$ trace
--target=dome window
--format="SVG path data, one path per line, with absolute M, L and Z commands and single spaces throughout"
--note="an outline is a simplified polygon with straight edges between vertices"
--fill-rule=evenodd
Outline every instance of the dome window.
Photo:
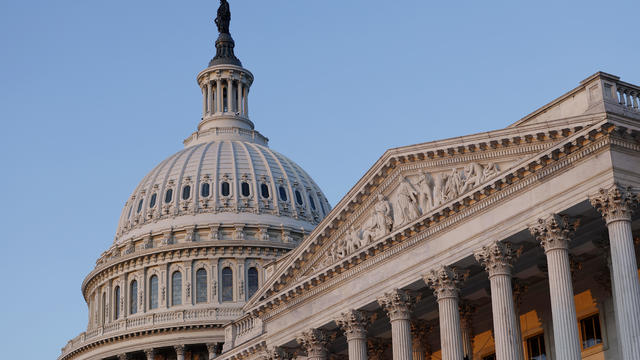
M 149 288 L 150 292 L 149 303 L 149 307 L 150 309 L 154 309 L 158 308 L 158 276 L 154 275 L 150 278 Z
M 130 309 L 129 313 L 132 315 L 137 313 L 137 304 L 138 292 L 137 281 L 133 280 L 130 285 L 129 303 Z
M 203 303 L 207 302 L 207 271 L 202 268 L 197 270 L 196 275 L 196 303 Z
M 181 295 L 182 289 L 182 275 L 180 271 L 175 271 L 172 275 L 172 304 L 170 304 L 174 306 L 183 304 L 182 303 L 182 299 Z
M 248 291 L 248 298 L 250 298 L 257 292 L 258 288 L 258 270 L 254 267 L 252 267 L 248 269 L 247 277 Z
M 230 194 L 230 187 L 229 183 L 225 181 L 226 182 L 222 182 L 221 187 L 221 192 L 222 196 L 229 196 Z
M 298 204 L 299 205 L 303 205 L 303 199 L 300 192 L 297 190 L 295 190 L 295 193 L 296 201 Z
M 279 191 L 280 199 L 283 201 L 287 201 L 287 194 L 286 189 L 282 186 L 279 187 Z
M 243 181 L 241 184 L 241 192 L 242 196 L 246 197 L 250 196 L 250 187 L 248 183 Z
M 322 211 L 323 215 L 326 214 L 325 207 L 324 207 L 322 199 L 319 199 L 320 204 Z
M 221 280 L 222 286 L 221 292 L 222 302 L 228 302 L 233 301 L 233 272 L 230 267 L 226 267 L 222 269 L 222 282 Z
M 261 194 L 263 198 L 268 199 L 270 194 L 269 193 L 269 188 L 266 184 L 262 183 L 261 186 Z
M 140 213 L 142 209 L 143 203 L 143 199 L 140 199 L 139 203 L 138 204 L 137 213 Z
M 312 210 L 316 210 L 316 206 L 313 198 L 311 194 L 309 194 L 308 199 L 309 197 L 309 202 L 312 209 Z
M 169 204 L 172 200 L 173 194 L 173 189 L 168 189 L 165 194 L 165 203 Z
M 149 208 L 154 208 L 156 204 L 157 196 L 157 194 L 155 193 L 151 196 Z
M 115 306 L 114 307 L 114 320 L 118 320 L 120 316 L 120 305 L 119 307 L 120 301 L 120 287 L 118 286 L 116 286 L 114 292 L 114 302 Z
M 129 210 L 127 218 L 130 218 L 132 213 L 133 208 L 133 204 L 131 204 L 129 208 Z
M 210 195 L 210 184 L 208 183 L 203 183 L 201 189 L 201 196 L 206 198 L 207 197 Z
M 188 185 L 184 187 L 182 193 L 182 199 L 184 200 L 188 200 L 190 197 L 191 186 L 189 185 Z

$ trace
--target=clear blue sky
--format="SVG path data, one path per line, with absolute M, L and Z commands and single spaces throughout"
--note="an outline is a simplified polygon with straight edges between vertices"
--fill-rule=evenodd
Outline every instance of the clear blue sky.
M 182 140 L 194 130 L 200 118 L 201 96 L 194 77 L 214 54 L 216 1 L 121 1 L 57 1 L 1 0 L 0 5 L 0 158 L 2 202 L 0 209 L 2 294 L 0 298 L 0 340 L 3 358 L 55 359 L 65 342 L 85 330 L 87 310 L 79 288 L 83 278 L 92 269 L 98 256 L 111 244 L 122 206 L 140 179 L 161 160 L 182 148 Z M 231 29 L 236 42 L 236 53 L 256 78 L 250 97 L 251 116 L 258 130 L 270 138 L 270 146 L 298 162 L 318 183 L 334 206 L 386 149 L 395 147 L 506 127 L 542 105 L 578 85 L 579 81 L 600 70 L 619 75 L 627 82 L 640 83 L 640 49 L 637 31 L 640 1 L 528 1 L 498 1 L 352 0 L 348 1 L 230 0 L 232 11 Z

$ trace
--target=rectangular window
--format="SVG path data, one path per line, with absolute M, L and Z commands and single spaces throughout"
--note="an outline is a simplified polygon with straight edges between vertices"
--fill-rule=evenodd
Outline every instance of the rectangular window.
M 527 350 L 527 355 L 526 359 L 531 360 L 546 360 L 546 356 L 544 338 L 543 333 L 535 336 L 531 337 L 526 340 Z
M 583 349 L 586 349 L 602 343 L 601 329 L 600 327 L 599 314 L 596 314 L 580 320 L 580 324 L 582 344 Z

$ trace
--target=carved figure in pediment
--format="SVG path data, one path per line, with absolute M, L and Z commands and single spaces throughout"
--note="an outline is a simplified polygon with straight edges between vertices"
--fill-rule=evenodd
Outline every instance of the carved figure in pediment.
M 396 228 L 412 221 L 419 217 L 420 213 L 417 202 L 417 197 L 418 193 L 408 180 L 405 177 L 400 183 L 397 191 L 393 214 L 394 218 L 393 226 Z
M 361 240 L 359 236 L 359 230 L 355 230 L 353 226 L 346 232 L 344 240 L 345 246 L 345 255 L 347 255 L 353 253 L 359 248 Z
M 437 201 L 435 198 L 435 180 L 430 173 L 424 172 L 419 175 L 417 181 L 414 186 L 418 192 L 418 202 L 419 206 L 422 211 L 422 214 L 424 214 L 432 209 L 437 205 Z
M 497 164 L 493 163 L 490 163 L 483 167 L 483 177 L 482 181 L 483 181 L 496 175 L 500 170 Z
M 459 191 L 462 185 L 463 181 L 462 176 L 459 170 L 454 168 L 449 174 L 443 174 L 441 178 L 441 186 L 440 203 L 444 203 L 454 199 L 459 196 Z
M 460 189 L 459 193 L 463 193 L 479 185 L 482 181 L 484 177 L 484 170 L 481 164 L 475 163 L 471 163 L 464 167 L 463 171 L 465 179 Z
M 382 194 L 378 194 L 377 201 L 373 207 L 373 212 L 370 218 L 363 224 L 362 239 L 361 245 L 365 246 L 373 242 L 373 240 L 377 239 L 388 234 L 393 226 L 392 210 L 390 204 Z
M 328 255 L 329 263 L 333 263 L 338 261 L 346 256 L 346 249 L 344 237 L 337 240 L 337 241 L 332 244 L 329 250 Z

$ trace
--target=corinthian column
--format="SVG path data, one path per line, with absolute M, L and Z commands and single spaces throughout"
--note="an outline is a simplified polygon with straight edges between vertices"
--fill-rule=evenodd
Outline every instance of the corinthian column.
M 602 215 L 605 219 L 609 235 L 613 281 L 613 289 L 615 304 L 615 315 L 619 330 L 620 341 L 622 348 L 622 360 L 640 359 L 640 285 L 631 225 L 631 216 L 638 204 L 638 196 L 628 188 L 621 188 L 617 185 L 607 189 L 601 189 L 598 194 L 590 198 L 591 203 Z
M 554 215 L 546 219 L 539 219 L 538 224 L 530 227 L 530 231 L 541 244 L 544 249 L 547 258 L 554 337 L 557 359 L 568 360 L 581 360 L 581 352 L 578 334 L 577 322 L 568 249 L 570 241 L 579 222 L 573 221 L 565 216 Z
M 391 292 L 385 294 L 377 300 L 380 306 L 384 308 L 388 315 L 391 323 L 392 331 L 392 348 L 394 360 L 412 360 L 412 347 L 410 325 L 410 317 L 411 307 L 413 302 L 408 292 L 396 289 Z
M 307 353 L 307 359 L 312 360 L 327 360 L 327 349 L 328 337 L 325 331 L 318 329 L 311 329 L 306 331 L 299 336 L 297 340 L 305 349 Z
M 465 302 L 460 302 L 459 309 L 461 321 L 461 332 L 463 347 L 463 351 L 467 360 L 473 360 L 473 339 L 472 320 L 472 316 L 475 311 L 475 306 Z
M 154 360 L 155 358 L 155 350 L 153 349 L 145 349 L 144 352 L 147 360 Z
M 427 341 L 428 335 L 433 331 L 434 325 L 430 322 L 422 320 L 412 320 L 411 323 L 412 340 L 413 354 L 413 360 L 426 360 L 428 353 L 430 358 L 431 349 Z
M 514 252 L 509 243 L 495 242 L 478 250 L 474 254 L 477 261 L 482 264 L 485 269 L 489 274 L 491 289 L 492 310 L 495 339 L 496 356 L 498 360 L 523 360 L 523 355 L 521 341 L 519 337 L 518 324 L 517 318 L 514 307 L 514 303 L 512 287 L 512 265 L 519 254 L 519 251 Z
M 366 327 L 369 320 L 367 315 L 360 311 L 354 310 L 349 311 L 349 312 L 341 314 L 341 317 L 335 321 L 344 332 L 348 343 L 348 348 L 349 360 L 367 360 L 367 340 Z
M 442 266 L 438 268 L 430 271 L 427 275 L 423 276 L 424 281 L 433 289 L 438 302 L 441 342 L 442 360 L 462 360 L 464 356 L 461 331 L 459 310 L 458 308 L 459 284 L 463 281 L 465 276 L 461 274 L 454 269 L 449 267 Z
M 208 353 L 208 359 L 211 360 L 215 359 L 216 358 L 218 354 L 217 355 L 218 344 L 216 343 L 207 343 L 206 345 Z

